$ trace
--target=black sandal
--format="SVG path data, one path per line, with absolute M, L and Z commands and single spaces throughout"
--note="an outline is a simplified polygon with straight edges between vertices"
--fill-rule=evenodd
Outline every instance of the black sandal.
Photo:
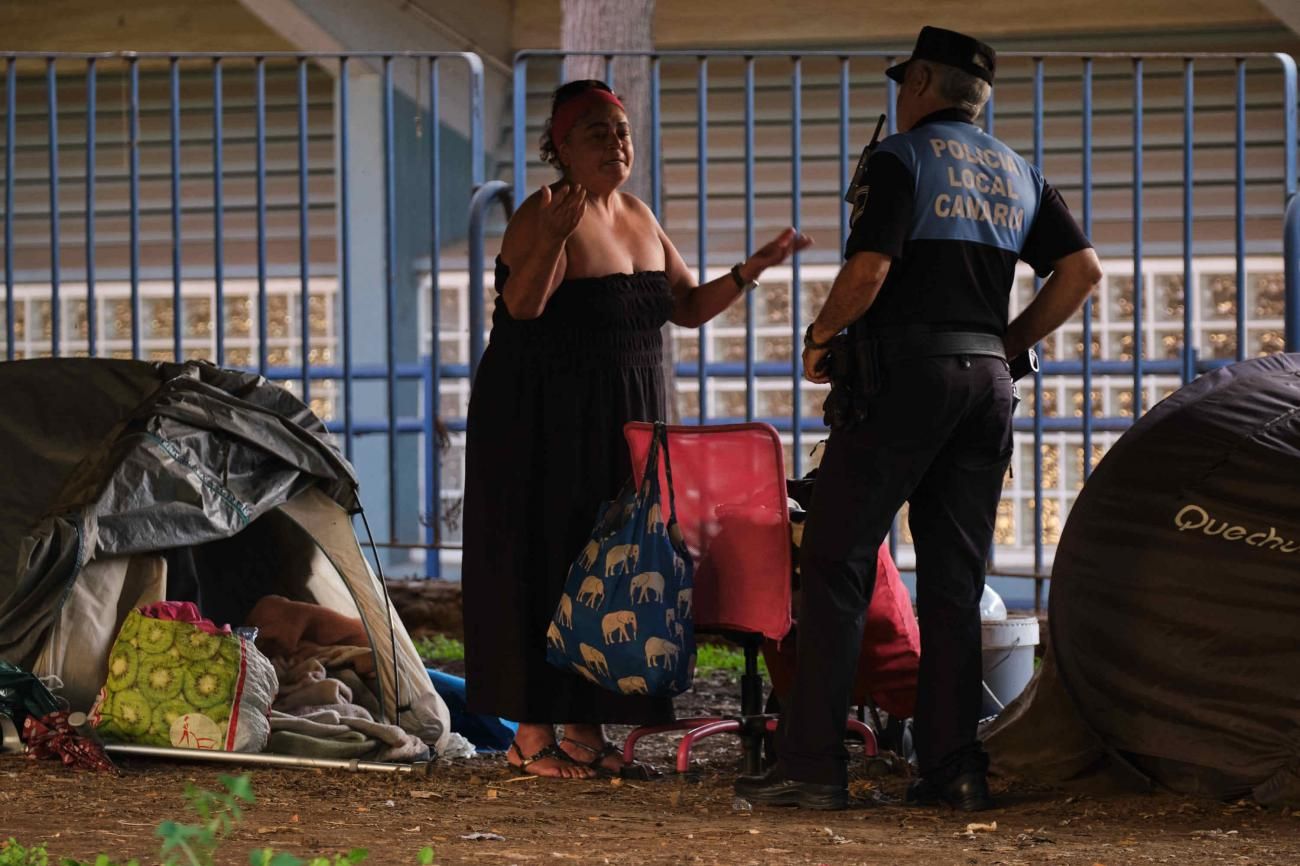
M 546 775 L 529 772 L 527 768 L 532 764 L 545 759 L 555 759 L 576 766 L 586 766 L 576 761 L 555 742 L 546 745 L 530 756 L 525 756 L 516 741 L 512 741 L 508 750 L 518 755 L 521 763 L 517 765 L 507 761 L 508 765 L 517 776 L 531 776 L 539 778 L 574 778 L 581 781 L 581 777 L 568 777 L 553 775 Z
M 648 781 L 663 775 L 652 766 L 638 762 L 623 763 L 619 770 L 611 770 L 602 763 L 605 758 L 613 756 L 623 761 L 623 751 L 611 743 L 605 743 L 599 749 L 573 739 L 565 737 L 558 742 L 563 743 L 567 742 L 593 755 L 590 761 L 580 761 L 565 753 L 567 757 L 577 765 L 587 767 L 597 772 L 600 776 L 608 778 L 617 777 L 630 780 Z

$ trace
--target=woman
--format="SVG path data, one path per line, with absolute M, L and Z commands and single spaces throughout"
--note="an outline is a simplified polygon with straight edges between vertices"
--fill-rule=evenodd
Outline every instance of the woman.
M 600 504 L 615 495 L 631 471 L 622 432 L 626 421 L 665 419 L 661 327 L 668 321 L 691 327 L 707 322 L 736 300 L 761 272 L 812 242 L 790 228 L 724 277 L 699 287 L 646 204 L 618 189 L 629 177 L 634 155 L 627 117 L 619 100 L 604 83 L 588 80 L 567 83 L 555 92 L 551 117 L 542 138 L 542 156 L 562 173 L 562 180 L 531 195 L 509 221 L 497 263 L 495 308 L 490 342 L 478 370 L 468 410 L 463 577 L 468 699 L 472 710 L 519 721 L 519 730 L 506 758 L 518 771 L 541 776 L 580 778 L 645 769 L 624 766 L 619 751 L 604 740 L 602 723 L 654 724 L 672 719 L 670 699 L 612 693 L 546 663 L 546 633 L 571 563 L 589 538 Z M 555 741 L 556 723 L 564 724 L 564 740 Z

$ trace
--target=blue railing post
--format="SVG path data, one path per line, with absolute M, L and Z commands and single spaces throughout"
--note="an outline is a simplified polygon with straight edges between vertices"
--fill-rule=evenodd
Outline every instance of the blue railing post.
M 1235 65 L 1235 87 L 1234 190 L 1234 222 L 1236 341 L 1235 359 L 1242 362 L 1246 356 L 1246 307 L 1245 224 L 1246 151 L 1245 136 L 1245 108 L 1246 92 L 1245 61 L 1239 58 Z
M 1082 214 L 1084 234 L 1090 238 L 1092 234 L 1092 192 L 1093 183 L 1092 170 L 1093 140 L 1093 60 L 1085 57 L 1083 70 L 1082 97 Z M 1083 349 L 1082 361 L 1083 375 L 1083 410 L 1082 425 L 1083 447 L 1083 474 L 1086 479 L 1091 472 L 1093 445 L 1093 415 L 1094 411 L 1092 367 L 1093 323 L 1094 300 L 1090 297 L 1083 305 Z
M 182 338 L 184 321 L 182 295 L 182 254 L 180 166 L 181 157 L 180 140 L 180 82 L 178 58 L 172 56 L 169 67 L 170 101 L 169 109 L 170 131 L 172 270 L 173 334 L 173 359 L 179 363 L 183 357 Z
M 255 183 L 256 217 L 257 299 L 257 329 L 258 337 L 257 368 L 260 375 L 266 376 L 268 369 L 268 333 L 269 303 L 267 285 L 266 222 L 266 170 L 265 147 L 266 136 L 265 117 L 266 113 L 265 60 L 260 56 L 255 59 Z
M 425 541 L 429 548 L 425 562 L 425 576 L 429 578 L 441 577 L 441 561 L 439 551 L 441 546 L 442 498 L 441 445 L 437 435 L 437 420 L 441 413 L 440 275 L 441 269 L 441 176 L 440 169 L 441 139 L 441 114 L 439 60 L 431 57 L 429 66 L 430 102 L 430 199 L 431 203 L 430 248 L 430 345 L 425 402 L 426 469 L 425 488 Z
M 528 61 L 526 57 L 519 57 L 515 62 L 513 73 L 512 101 L 513 107 L 513 188 L 521 201 L 527 197 L 527 75 Z
M 223 71 L 221 57 L 213 59 L 212 78 L 213 107 L 212 112 L 213 141 L 213 261 L 214 296 L 212 318 L 212 327 L 215 339 L 215 361 L 218 367 L 225 365 L 224 339 L 225 326 L 224 287 L 223 174 L 224 170 L 223 139 Z
M 697 258 L 698 282 L 703 285 L 707 280 L 708 240 L 707 190 L 708 174 L 708 57 L 700 56 L 698 60 L 697 77 L 697 234 Z M 701 324 L 698 329 L 698 387 L 697 416 L 699 424 L 704 425 L 709 417 L 708 396 L 708 324 Z
M 886 78 L 886 113 L 887 119 L 886 130 L 889 135 L 897 134 L 896 102 L 897 86 L 893 79 Z M 891 557 L 897 559 L 897 549 L 899 533 L 899 515 L 895 515 L 890 531 L 888 541 Z M 887 68 L 895 64 L 895 57 L 886 57 L 885 63 Z
M 1043 471 L 1044 420 L 1044 375 L 1041 367 L 1033 373 L 1035 394 L 1033 421 L 1034 460 L 1033 485 L 1034 500 L 1033 523 L 1034 545 L 1033 568 L 1035 575 L 1042 575 L 1044 566 Z M 1044 153 L 1043 118 L 1043 60 L 1036 57 L 1033 61 L 1033 116 L 1032 125 L 1034 164 L 1041 169 Z M 1041 590 L 1041 580 L 1035 577 L 1035 594 L 1036 600 Z M 1035 276 L 1035 292 L 1041 287 L 1041 281 Z M 1041 357 L 1042 346 L 1040 341 L 1036 348 Z
M 54 57 L 49 57 L 46 64 L 47 86 L 47 112 L 49 175 L 48 182 L 50 210 L 49 234 L 50 240 L 50 289 L 51 354 L 56 357 L 60 354 L 61 310 L 60 287 L 61 278 L 60 263 L 61 246 L 60 239 L 58 117 L 57 82 L 56 61 Z
M 311 379 L 310 375 L 311 353 L 310 292 L 309 280 L 310 262 L 309 210 L 310 206 L 308 179 L 309 166 L 308 157 L 308 89 L 307 60 L 299 59 L 297 65 L 297 106 L 298 136 L 297 147 L 299 215 L 299 243 L 298 247 L 299 267 L 299 329 L 302 402 L 311 407 Z
M 744 84 L 744 217 L 745 223 L 744 246 L 744 256 L 746 260 L 753 254 L 755 232 L 754 145 L 754 58 L 748 55 L 745 59 Z M 756 412 L 756 394 L 754 373 L 755 343 L 755 313 L 752 293 L 747 292 L 744 299 L 745 321 L 745 421 L 752 421 Z
M 342 316 L 341 343 L 344 414 L 343 428 L 344 454 L 350 462 L 354 455 L 354 428 L 352 326 L 352 295 L 351 288 L 349 164 L 349 76 L 348 57 L 340 60 L 338 76 L 338 174 L 339 204 L 338 241 L 340 265 L 340 301 Z
M 484 142 L 484 97 L 485 85 L 482 59 L 476 54 L 466 52 L 457 55 L 466 62 L 469 70 L 469 115 L 471 162 L 471 184 L 476 188 L 484 182 L 486 172 Z
M 800 303 L 801 287 L 801 254 L 796 249 L 791 258 L 790 311 L 791 320 L 792 382 L 792 416 L 791 421 L 793 472 L 795 478 L 802 478 L 802 389 L 801 374 L 802 352 L 802 327 Z M 798 232 L 801 224 L 802 124 L 802 61 L 796 56 L 793 61 L 791 89 L 791 223 Z M 844 154 L 841 150 L 841 167 Z
M 386 368 L 385 401 L 387 413 L 388 537 L 390 542 L 398 541 L 398 481 L 397 456 L 398 436 L 396 427 L 398 411 L 396 369 L 397 360 L 396 327 L 398 296 L 397 292 L 396 187 L 395 173 L 394 88 L 391 56 L 384 56 L 382 60 L 382 127 L 381 131 L 383 175 L 384 277 L 385 284 L 384 323 Z
M 16 59 L 9 57 L 6 68 L 5 173 L 5 218 L 4 231 L 5 249 L 4 253 L 6 360 L 13 360 L 15 355 L 16 330 L 15 326 L 13 229 L 14 217 L 14 185 L 16 130 Z
M 651 172 L 651 209 L 657 219 L 662 220 L 663 216 L 662 207 L 663 184 L 662 179 L 661 92 L 661 62 L 659 56 L 651 59 L 650 82 L 651 139 L 650 144 Z
M 886 114 L 887 118 L 886 131 L 889 136 L 897 133 L 896 105 L 897 85 L 893 79 L 886 79 Z M 886 68 L 895 64 L 896 58 L 891 56 L 885 59 Z
M 839 74 L 839 116 L 838 129 L 839 137 L 838 144 L 839 166 L 839 191 L 847 190 L 850 169 L 849 165 L 850 87 L 850 59 L 841 56 Z M 847 243 L 849 228 L 849 205 L 841 197 L 839 204 L 839 243 L 838 250 L 842 253 Z
M 140 358 L 140 278 L 139 173 L 139 80 L 138 57 L 132 53 L 128 57 L 129 94 L 128 102 L 129 194 L 129 256 L 131 357 Z
M 423 394 L 426 409 L 423 413 L 423 435 L 426 443 L 425 478 L 425 498 L 422 522 L 424 529 L 426 552 L 424 574 L 426 579 L 439 577 L 441 572 L 439 528 L 441 517 L 440 498 L 441 500 L 440 475 L 436 468 L 438 446 L 437 437 L 437 415 L 434 398 L 436 388 L 432 371 L 434 365 L 430 364 L 422 376 Z
M 92 357 L 96 356 L 97 312 L 95 294 L 95 219 L 97 91 L 96 59 L 92 57 L 87 60 L 86 83 L 86 156 L 85 209 L 85 268 L 87 331 L 87 352 Z
M 1138 58 L 1134 60 L 1133 75 L 1133 324 L 1133 418 L 1143 415 L 1145 403 L 1143 375 L 1143 359 L 1145 352 L 1145 336 L 1143 328 L 1143 307 L 1145 302 L 1143 264 L 1143 161 L 1144 155 L 1143 132 L 1143 60 Z
M 1300 252 L 1300 216 L 1296 210 L 1297 181 L 1296 150 L 1297 118 L 1297 81 L 1295 60 L 1289 55 L 1276 54 L 1283 70 L 1284 98 L 1284 170 L 1286 197 L 1286 214 L 1284 224 L 1285 290 L 1285 347 L 1288 352 L 1300 351 Z
M 471 383 L 475 375 L 484 350 L 485 325 L 484 318 L 485 290 L 484 277 L 485 264 L 484 245 L 484 232 L 488 207 L 495 200 L 500 200 L 509 208 L 510 187 L 504 181 L 489 181 L 479 187 L 471 197 L 469 209 L 468 253 L 469 275 L 468 310 L 470 355 L 469 366 Z

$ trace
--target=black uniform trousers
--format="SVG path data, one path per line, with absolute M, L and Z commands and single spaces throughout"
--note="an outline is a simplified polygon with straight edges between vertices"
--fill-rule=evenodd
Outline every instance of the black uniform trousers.
M 922 649 L 913 736 L 922 774 L 938 782 L 988 763 L 975 734 L 982 702 L 980 601 L 999 499 L 1012 448 L 1013 384 L 1005 360 L 986 356 L 941 356 L 882 361 L 882 388 L 870 400 L 868 418 L 850 430 L 832 431 L 817 475 L 801 551 L 801 598 L 797 634 L 798 673 L 790 705 L 783 708 L 777 751 L 785 778 L 840 786 L 846 782 L 848 754 L 844 746 L 845 725 L 867 609 L 873 591 L 878 551 L 904 501 L 910 503 L 909 522 L 916 552 L 917 598 Z

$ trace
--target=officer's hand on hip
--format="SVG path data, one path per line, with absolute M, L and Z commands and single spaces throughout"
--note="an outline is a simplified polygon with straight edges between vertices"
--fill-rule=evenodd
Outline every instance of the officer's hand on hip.
M 817 384 L 830 383 L 829 354 L 829 349 L 805 348 L 802 357 L 804 378 L 810 382 Z

